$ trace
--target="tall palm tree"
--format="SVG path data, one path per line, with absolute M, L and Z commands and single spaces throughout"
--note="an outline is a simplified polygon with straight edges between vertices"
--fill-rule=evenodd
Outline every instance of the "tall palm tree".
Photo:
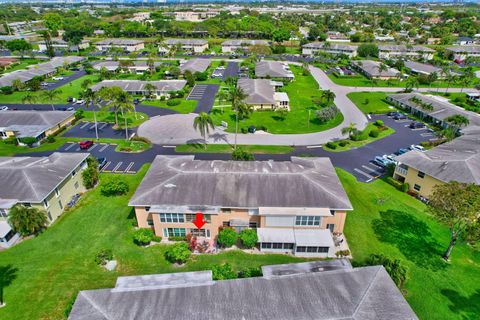
M 326 100 L 327 104 L 331 102 L 333 102 L 336 97 L 335 93 L 333 91 L 329 90 L 324 90 L 322 93 L 321 98 L 325 100 Z
M 239 115 L 239 111 L 240 105 L 244 104 L 244 101 L 247 97 L 247 95 L 240 87 L 236 86 L 232 86 L 229 90 L 229 99 L 231 103 L 233 111 L 234 109 L 236 116 L 235 138 L 234 145 L 235 150 L 237 147 L 238 124 Z
M 210 129 L 214 130 L 214 126 L 213 121 L 211 117 L 208 113 L 202 112 L 196 117 L 195 117 L 193 125 L 194 129 L 199 131 L 204 141 L 204 146 L 206 150 L 207 144 L 206 136 L 210 131 Z
M 115 97 L 120 93 L 118 92 L 123 91 L 121 88 L 114 86 L 110 88 L 104 87 L 98 91 L 98 95 L 101 99 L 106 101 L 106 103 L 103 109 L 109 111 L 113 111 L 114 113 L 116 126 L 120 125 L 119 124 L 118 119 L 119 106 L 116 104 L 116 100 Z
M 38 101 L 38 96 L 31 94 L 33 93 L 27 92 L 22 99 L 22 103 L 25 104 L 33 104 Z
M 53 100 L 58 97 L 62 92 L 61 90 L 57 89 L 53 90 L 46 90 L 42 91 L 42 97 L 49 101 L 50 101 L 52 109 L 53 110 L 55 110 L 53 103 Z
M 155 62 L 153 58 L 155 56 L 152 54 L 150 54 L 146 62 L 146 63 L 149 68 L 151 74 L 153 74 L 155 71 Z
M 122 90 L 116 93 L 114 97 L 115 103 L 115 104 L 121 112 L 124 119 L 125 131 L 127 141 L 129 137 L 128 134 L 127 113 L 132 111 L 135 110 L 135 105 L 132 98 L 130 94 Z
M 341 132 L 343 135 L 348 134 L 349 136 L 349 138 L 351 138 L 353 134 L 357 129 L 356 128 L 356 124 L 354 123 L 350 123 L 348 127 L 345 127 L 341 129 Z
M 457 81 L 457 77 L 456 75 L 452 73 L 447 73 L 446 76 L 445 80 L 447 83 L 446 91 L 444 92 L 448 92 L 448 88 L 449 89 L 451 84 L 455 83 Z
M 419 87 L 419 82 L 417 77 L 409 77 L 405 83 L 405 89 L 406 91 L 410 91 L 414 89 L 418 89 Z
M 85 101 L 85 105 L 88 107 L 92 107 L 92 109 L 94 117 L 94 124 L 95 128 L 96 140 L 100 139 L 99 138 L 98 131 L 98 126 L 96 116 L 95 104 L 98 103 L 99 99 L 100 99 L 98 94 L 90 88 L 88 88 L 80 94 L 81 98 Z
M 94 82 L 90 79 L 84 79 L 86 80 L 82 81 L 81 86 L 82 89 L 85 90 Z
M 379 73 L 380 75 L 383 71 L 387 71 L 388 70 L 388 66 L 383 63 L 380 63 L 377 67 Z
M 468 118 L 462 115 L 458 114 L 454 115 L 453 115 L 446 118 L 445 121 L 450 124 L 457 127 L 467 126 L 470 123 Z

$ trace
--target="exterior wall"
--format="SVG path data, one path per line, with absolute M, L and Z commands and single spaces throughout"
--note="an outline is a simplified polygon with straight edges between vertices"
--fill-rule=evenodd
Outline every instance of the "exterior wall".
M 276 109 L 276 105 L 272 104 L 253 104 L 251 105 L 254 111 L 255 110 L 269 110 Z
M 409 191 L 415 192 L 424 197 L 427 198 L 431 195 L 434 187 L 439 184 L 445 183 L 437 179 L 426 174 L 423 178 L 418 176 L 419 170 L 415 169 L 409 166 L 405 174 L 405 169 L 402 170 L 398 165 L 395 171 L 394 176 L 397 180 L 401 180 L 403 178 L 405 182 L 409 184 Z M 414 190 L 415 184 L 420 186 L 420 190 Z
M 55 127 L 53 127 L 46 131 L 45 134 L 47 136 L 51 135 L 62 129 L 63 127 L 70 126 L 73 121 L 74 121 L 75 117 L 73 114 L 72 116 L 66 119 Z
M 302 48 L 302 54 L 305 55 L 311 56 L 317 53 L 318 52 L 323 52 L 328 53 L 334 55 L 339 55 L 344 54 L 351 58 L 357 56 L 357 51 L 352 51 L 342 50 L 330 48 Z
M 334 226 L 333 232 L 338 233 L 343 233 L 344 228 L 346 219 L 346 212 L 344 211 L 336 211 L 334 215 L 335 216 L 327 217 L 322 217 L 321 222 L 321 226 L 319 226 L 323 229 L 326 229 L 328 224 L 333 224 Z
M 51 222 L 55 221 L 63 212 L 67 204 L 75 194 L 82 193 L 86 191 L 85 187 L 84 187 L 81 175 L 81 171 L 87 167 L 86 163 L 80 167 L 76 169 L 76 173 L 74 177 L 70 176 L 58 186 L 59 195 L 57 196 L 54 190 L 47 198 L 49 206 L 45 207 L 43 203 L 31 203 L 31 206 L 40 210 L 46 211 L 50 221 Z
M 385 51 L 380 51 L 379 54 L 379 58 L 382 59 L 386 59 L 404 57 L 413 59 L 417 59 L 421 58 L 424 59 L 429 60 L 433 59 L 433 53 L 427 52 L 405 52 Z

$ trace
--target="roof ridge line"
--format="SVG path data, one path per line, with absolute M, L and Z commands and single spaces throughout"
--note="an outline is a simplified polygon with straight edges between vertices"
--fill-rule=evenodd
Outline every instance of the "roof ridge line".
M 369 284 L 367 288 L 362 296 L 355 309 L 352 315 L 352 318 L 355 318 L 356 313 L 358 312 L 359 308 L 362 304 L 370 290 L 373 284 L 375 279 L 377 278 L 379 271 L 383 268 L 385 268 L 382 266 L 378 268 L 372 280 Z
M 38 194 L 30 179 L 26 173 L 24 168 L 23 168 L 20 170 L 26 179 L 36 197 L 38 198 Z
M 80 294 L 87 300 L 89 304 L 93 307 L 100 313 L 104 316 L 106 320 L 112 320 L 104 311 L 100 309 L 93 299 L 91 299 L 85 292 L 81 292 L 78 294 Z
M 334 194 L 330 191 L 328 190 L 320 184 L 311 179 L 308 175 L 301 174 L 305 177 L 305 178 L 315 185 L 319 186 L 322 190 L 329 194 L 333 196 L 334 198 L 335 199 L 340 201 L 346 205 L 343 200 L 341 200 Z M 340 184 L 343 190 L 344 190 L 343 186 L 340 181 Z M 347 207 L 351 207 L 351 203 L 346 206 Z M 348 196 L 347 194 L 347 198 L 348 200 Z

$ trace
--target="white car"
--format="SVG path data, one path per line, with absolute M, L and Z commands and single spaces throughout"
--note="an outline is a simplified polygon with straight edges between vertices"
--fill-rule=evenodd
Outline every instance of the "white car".
M 425 148 L 419 145 L 411 145 L 410 148 L 410 150 L 413 150 L 423 152 L 425 151 Z
M 80 105 L 85 103 L 85 100 L 81 99 L 78 99 L 76 102 L 76 104 L 80 104 Z
M 398 164 L 398 161 L 396 160 L 394 155 L 384 155 L 382 156 L 387 162 L 392 163 L 396 165 Z
M 53 77 L 52 80 L 57 81 L 59 81 L 64 79 L 64 77 L 59 76 L 57 77 Z
M 0 111 L 6 111 L 10 109 L 6 106 L 1 106 L 0 109 Z

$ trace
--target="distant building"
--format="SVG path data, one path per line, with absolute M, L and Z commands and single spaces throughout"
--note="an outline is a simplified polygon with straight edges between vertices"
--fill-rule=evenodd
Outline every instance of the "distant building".
M 91 88 L 93 91 L 97 91 L 104 87 L 110 88 L 115 86 L 120 88 L 129 93 L 136 95 L 146 95 L 151 91 L 145 86 L 148 84 L 155 86 L 151 93 L 159 97 L 164 96 L 168 97 L 170 92 L 175 91 L 182 90 L 186 84 L 186 80 L 166 80 L 152 81 L 130 80 L 104 80 L 92 86 Z
M 133 73 L 142 74 L 150 71 L 150 66 L 146 63 L 148 62 L 143 60 L 141 61 L 133 61 L 132 64 L 124 67 L 122 67 L 120 61 L 109 60 L 107 61 L 102 61 L 94 64 L 92 68 L 99 71 L 104 68 L 109 71 L 114 72 L 124 69 L 129 72 Z M 154 62 L 153 66 L 154 68 L 160 65 L 160 62 Z
M 327 41 L 332 42 L 350 42 L 350 38 L 349 36 L 339 32 L 334 31 L 330 31 L 328 32 L 327 33 Z
M 369 60 L 355 60 L 351 62 L 352 67 L 370 79 L 388 80 L 389 79 L 395 78 L 401 73 L 397 69 L 384 65 L 386 69 L 382 71 L 382 63 L 377 61 Z
M 57 152 L 45 157 L 0 157 L 0 180 L 2 184 L 0 191 L 0 247 L 8 247 L 14 244 L 19 237 L 12 229 L 8 223 L 8 215 L 11 208 L 18 204 L 39 209 L 45 211 L 49 222 L 55 221 L 63 212 L 66 206 L 71 200 L 74 195 L 85 192 L 82 180 L 81 173 L 87 166 L 86 160 L 89 155 L 88 153 L 61 153 Z
M 458 46 L 456 47 L 450 47 L 446 48 L 446 51 L 451 53 L 453 56 L 453 60 L 461 62 L 465 60 L 466 58 L 471 57 L 480 57 L 480 46 Z
M 265 40 L 227 40 L 222 43 L 222 52 L 225 53 L 232 53 L 241 51 L 245 52 L 249 50 L 250 47 L 255 45 L 266 46 L 270 46 L 269 42 Z
M 180 67 L 180 71 L 183 73 L 187 71 L 189 71 L 193 73 L 198 72 L 205 72 L 208 68 L 210 66 L 211 60 L 209 59 L 204 59 L 194 58 L 196 59 L 192 59 L 181 62 Z
M 340 55 L 344 54 L 350 57 L 354 57 L 357 56 L 357 51 L 358 47 L 353 45 L 349 45 L 336 43 L 320 42 L 315 42 L 307 44 L 302 46 L 302 54 L 308 56 L 312 56 L 319 52 L 322 52 L 334 55 Z
M 379 45 L 379 58 L 381 59 L 404 58 L 432 60 L 435 50 L 429 48 L 424 46 L 414 45 Z
M 455 45 L 463 46 L 468 45 L 473 45 L 474 43 L 474 39 L 469 37 L 458 37 L 455 41 Z
M 89 41 L 87 40 L 82 40 L 80 44 L 78 45 L 72 45 L 62 39 L 53 39 L 51 40 L 52 44 L 52 48 L 56 51 L 71 51 L 69 52 L 77 51 L 83 49 L 85 49 L 89 47 Z M 41 52 L 45 52 L 47 51 L 47 47 L 45 41 L 40 41 L 42 42 L 38 42 L 39 51 Z
M 9 67 L 18 62 L 19 61 L 15 58 L 5 57 L 0 57 L 0 68 L 4 68 L 4 69 Z
M 209 49 L 208 40 L 196 39 L 168 39 L 164 41 L 165 46 L 159 46 L 159 52 L 165 54 L 169 52 L 170 48 L 176 46 L 180 46 L 183 50 L 187 52 L 198 53 L 202 53 Z
M 265 61 L 260 61 L 256 63 L 255 68 L 255 76 L 259 78 L 277 78 L 291 80 L 295 77 L 292 72 L 289 68 L 288 63 L 284 62 L 264 60 Z
M 142 50 L 145 48 L 145 41 L 141 40 L 125 39 L 105 39 L 94 44 L 98 51 L 106 51 L 112 48 L 118 48 L 123 50 L 127 52 L 132 52 Z
M 220 13 L 217 11 L 178 11 L 176 12 L 166 12 L 165 15 L 167 15 L 174 16 L 176 21 L 184 21 L 197 22 L 209 19 L 216 16 Z
M 238 87 L 242 89 L 247 95 L 245 102 L 246 104 L 251 105 L 254 110 L 275 110 L 280 108 L 290 110 L 289 103 L 289 98 L 286 92 L 275 92 L 275 83 L 267 79 L 239 79 L 237 83 Z

